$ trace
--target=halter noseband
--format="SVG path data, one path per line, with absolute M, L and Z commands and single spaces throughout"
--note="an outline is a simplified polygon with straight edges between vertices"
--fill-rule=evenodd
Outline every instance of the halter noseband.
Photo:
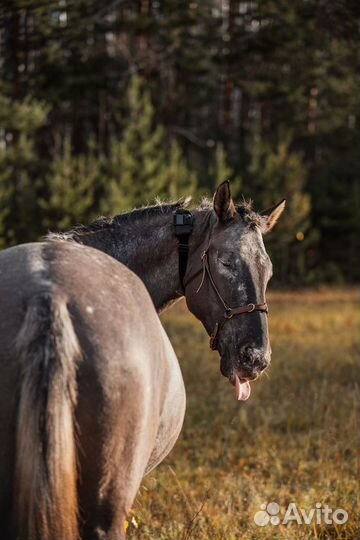
M 268 314 L 268 307 L 266 302 L 259 304 L 255 304 L 251 303 L 245 306 L 241 306 L 233 308 L 230 307 L 223 298 L 218 289 L 213 278 L 210 268 L 208 254 L 210 244 L 210 240 L 206 250 L 203 251 L 201 256 L 202 268 L 194 273 L 191 277 L 184 282 L 188 258 L 188 240 L 193 228 L 193 216 L 188 210 L 180 209 L 175 212 L 174 220 L 175 226 L 175 234 L 179 240 L 178 253 L 179 251 L 179 272 L 180 280 L 184 293 L 187 285 L 191 282 L 202 272 L 202 279 L 196 293 L 198 293 L 203 286 L 206 275 L 207 275 L 214 291 L 224 308 L 225 312 L 221 320 L 216 323 L 213 331 L 210 336 L 210 347 L 213 351 L 218 349 L 218 336 L 220 331 L 226 322 L 235 316 L 256 311 L 263 312 Z M 180 220 L 177 216 L 181 216 Z M 186 214 L 186 221 L 184 218 Z

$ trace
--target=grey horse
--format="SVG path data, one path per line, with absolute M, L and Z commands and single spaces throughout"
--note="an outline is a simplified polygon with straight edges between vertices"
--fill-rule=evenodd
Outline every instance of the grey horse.
M 86 227 L 79 227 L 63 235 L 52 235 L 51 241 L 14 247 L 0 253 L 0 290 L 2 310 L 0 320 L 0 538 L 8 540 L 119 540 L 125 537 L 125 520 L 144 475 L 153 469 L 171 450 L 181 430 L 185 408 L 185 391 L 177 358 L 156 313 L 184 294 L 191 312 L 202 321 L 221 357 L 221 372 L 236 386 L 238 399 L 249 398 L 250 384 L 269 364 L 270 357 L 265 290 L 271 274 L 271 264 L 261 236 L 273 227 L 284 208 L 284 201 L 261 214 L 255 213 L 249 205 L 235 205 L 231 199 L 229 183 L 223 183 L 217 190 L 212 204 L 204 204 L 192 212 L 194 224 L 189 244 L 185 276 L 179 276 L 179 243 L 174 233 L 173 216 L 183 204 L 158 205 L 108 219 L 103 218 Z

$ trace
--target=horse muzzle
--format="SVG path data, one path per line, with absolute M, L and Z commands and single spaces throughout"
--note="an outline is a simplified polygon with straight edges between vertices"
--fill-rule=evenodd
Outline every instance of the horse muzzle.
M 227 377 L 232 382 L 234 381 L 236 375 L 241 379 L 251 381 L 257 379 L 260 374 L 264 372 L 269 365 L 271 360 L 271 355 L 269 350 L 249 346 L 245 346 L 240 349 L 239 354 L 234 357 L 227 354 L 221 357 L 220 370 L 223 376 Z

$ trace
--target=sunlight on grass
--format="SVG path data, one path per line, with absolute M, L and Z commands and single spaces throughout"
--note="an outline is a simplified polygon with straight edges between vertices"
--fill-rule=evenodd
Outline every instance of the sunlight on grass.
M 274 293 L 268 297 L 271 310 L 270 321 L 273 361 L 267 375 L 254 384 L 251 399 L 245 403 L 237 403 L 233 389 L 220 374 L 217 354 L 208 350 L 208 339 L 200 324 L 189 314 L 182 303 L 162 317 L 179 359 L 185 380 L 188 402 L 184 428 L 175 448 L 170 455 L 143 483 L 133 509 L 134 522 L 129 521 L 129 538 L 167 540 L 258 540 L 359 539 L 360 523 L 359 481 L 360 477 L 360 388 L 359 355 L 360 296 L 358 289 L 318 292 Z M 258 527 L 253 519 L 261 504 L 274 500 L 284 509 L 291 502 L 309 511 L 318 502 L 333 508 L 344 508 L 350 516 L 345 525 L 299 524 Z

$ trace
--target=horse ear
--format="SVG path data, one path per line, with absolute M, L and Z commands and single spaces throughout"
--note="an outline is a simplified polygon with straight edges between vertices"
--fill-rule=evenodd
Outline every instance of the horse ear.
M 261 212 L 260 215 L 266 218 L 265 225 L 263 230 L 263 234 L 265 234 L 271 230 L 274 227 L 285 208 L 286 203 L 286 199 L 282 199 L 279 203 Z
M 223 181 L 218 187 L 214 195 L 213 204 L 214 210 L 218 217 L 220 222 L 226 222 L 234 218 L 236 214 L 236 209 L 231 196 L 230 185 L 229 181 Z

